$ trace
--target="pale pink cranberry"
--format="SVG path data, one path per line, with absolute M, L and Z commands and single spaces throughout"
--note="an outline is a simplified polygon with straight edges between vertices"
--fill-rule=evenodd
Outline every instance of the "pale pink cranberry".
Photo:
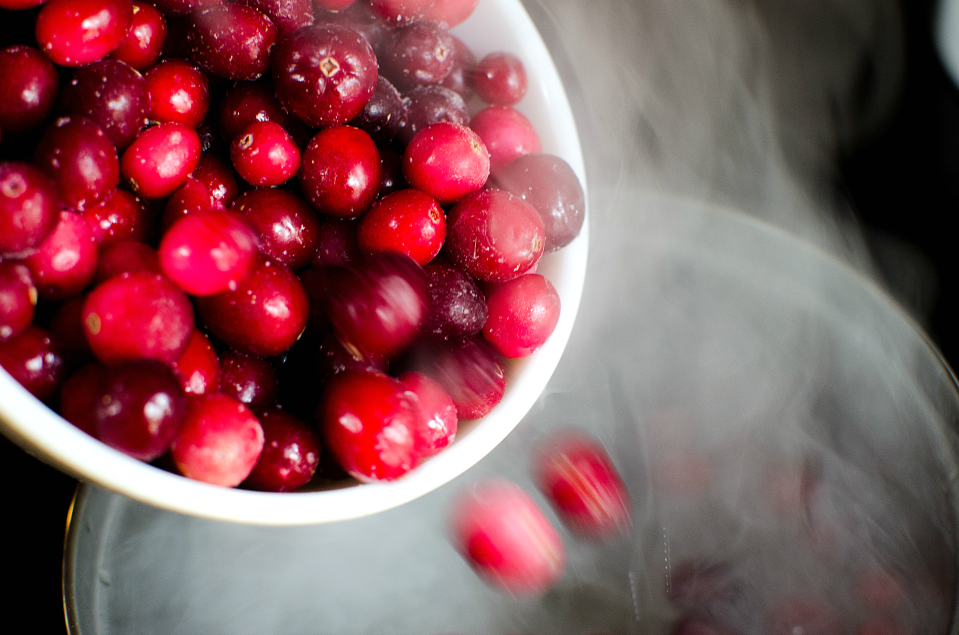
M 240 3 L 256 9 L 270 18 L 277 28 L 280 36 L 293 32 L 301 27 L 311 25 L 314 20 L 312 0 L 240 0 Z
M 379 152 L 375 144 L 365 131 L 349 126 L 339 126 L 323 130 L 313 137 L 303 154 L 299 181 L 305 197 L 322 213 L 341 218 L 355 218 L 367 210 L 375 200 L 379 189 L 381 173 L 381 164 Z
M 446 218 L 443 210 L 434 198 L 422 191 L 414 189 L 404 189 L 378 199 L 368 212 L 360 218 L 357 237 L 360 248 L 367 253 L 394 252 L 406 255 L 421 265 L 426 265 L 438 254 L 443 245 L 446 235 Z
M 278 391 L 276 372 L 273 366 L 263 358 L 229 350 L 222 355 L 221 364 L 222 375 L 221 382 L 221 392 L 236 399 L 254 411 L 259 412 L 276 406 Z
M 424 15 L 425 19 L 434 21 L 442 24 L 447 28 L 451 28 L 460 24 L 466 20 L 473 12 L 478 4 L 479 0 L 433 0 L 431 5 Z
M 401 90 L 406 91 L 416 86 L 435 84 L 439 82 L 452 70 L 453 64 L 452 50 L 454 45 L 451 36 L 445 28 L 435 22 L 427 20 L 421 20 L 399 27 L 391 32 L 383 54 L 379 59 L 381 71 L 391 82 Z
M 520 102 L 527 92 L 527 79 L 525 69 L 521 60 L 514 54 L 507 52 L 495 52 L 487 55 L 478 62 L 474 72 L 474 83 L 477 96 L 488 104 L 510 106 Z
M 61 198 L 68 206 L 80 210 L 101 200 L 111 193 L 119 183 L 119 163 L 115 146 L 98 125 L 86 118 L 69 116 L 59 118 L 44 132 L 35 151 L 35 163 L 55 180 Z
M 220 387 L 221 371 L 219 360 L 215 350 L 207 337 L 200 330 L 195 329 L 185 350 L 171 367 L 185 393 L 199 395 L 218 392 Z
M 238 183 L 232 169 L 226 162 L 209 152 L 204 152 L 191 176 L 204 185 L 214 200 L 220 204 L 225 210 L 229 207 L 240 192 Z
M 64 378 L 65 366 L 60 348 L 47 331 L 35 325 L 31 325 L 12 338 L 0 344 L 0 364 L 10 375 L 39 400 L 46 401 L 54 397 Z
M 445 122 L 441 122 L 429 126 L 418 132 L 409 143 L 403 155 L 403 173 L 410 186 L 425 191 L 444 205 L 451 203 L 483 187 L 489 175 L 490 167 L 490 155 L 480 136 L 466 126 Z
M 193 310 L 187 296 L 174 284 L 162 276 L 148 273 L 128 273 L 109 279 L 90 292 L 83 308 L 82 319 L 87 340 L 96 356 L 108 365 L 130 360 L 153 359 L 172 365 L 180 356 L 188 344 L 194 328 Z
M 249 275 L 254 265 L 254 255 L 257 249 L 257 238 L 251 227 L 236 213 L 212 211 L 207 213 L 187 215 L 174 223 L 163 237 L 158 250 L 161 266 L 165 275 L 182 289 L 193 296 L 206 296 L 236 289 Z
M 58 225 L 60 205 L 55 182 L 30 164 L 18 162 L 1 162 L 0 167 L 0 257 L 18 258 L 31 254 Z
M 24 262 L 29 267 L 41 299 L 60 300 L 79 294 L 93 278 L 96 271 L 98 256 L 98 246 L 92 231 L 82 216 L 69 212 L 61 212 L 60 221 L 54 230 L 32 255 L 26 258 Z
M 107 374 L 107 367 L 98 363 L 85 365 L 75 372 L 63 383 L 59 399 L 59 411 L 62 417 L 77 427 L 93 437 L 97 437 L 96 411 Z
M 476 92 L 473 80 L 473 71 L 477 62 L 476 57 L 463 41 L 454 36 L 453 40 L 454 46 L 451 54 L 453 58 L 453 67 L 450 72 L 439 84 L 456 92 L 466 101 L 470 100 Z
M 233 139 L 230 149 L 230 155 L 233 166 L 246 182 L 258 187 L 271 187 L 283 184 L 295 175 L 300 168 L 301 156 L 299 149 L 290 135 L 282 126 L 273 122 L 254 122 Z
M 157 274 L 162 273 L 158 254 L 155 249 L 144 243 L 134 241 L 122 240 L 107 244 L 100 249 L 96 272 L 93 281 L 96 286 L 109 279 L 125 273 L 136 273 L 143 272 Z
M 451 539 L 454 547 L 484 581 L 508 593 L 519 596 L 530 596 L 542 594 L 554 585 L 562 574 L 565 564 L 565 550 L 558 534 L 533 501 L 519 486 L 507 481 L 493 480 L 477 484 L 455 501 L 450 513 Z
M 295 271 L 302 269 L 310 264 L 317 252 L 319 237 L 319 222 L 315 213 L 303 199 L 287 191 L 278 189 L 254 189 L 243 194 L 234 201 L 231 210 L 242 215 L 253 228 L 261 240 L 261 251 Z
M 132 19 L 132 0 L 49 0 L 43 7 L 37 17 L 35 36 L 44 53 L 61 66 L 76 67 L 83 66 L 103 59 L 118 47 L 125 37 Z
M 492 284 L 487 294 L 488 318 L 483 329 L 484 336 L 503 357 L 510 358 L 519 358 L 528 356 L 545 344 L 557 325 L 560 314 L 560 297 L 551 283 L 541 275 L 530 272 L 506 282 Z
M 410 24 L 424 17 L 432 4 L 434 0 L 369 0 L 375 13 L 392 25 Z
M 232 80 L 253 80 L 261 76 L 270 66 L 271 52 L 278 38 L 277 28 L 267 16 L 253 8 L 237 4 L 223 3 L 193 15 L 186 34 L 187 42 L 193 60 L 214 75 Z
M 264 434 L 264 447 L 258 462 L 244 484 L 248 487 L 262 491 L 283 492 L 293 491 L 307 484 L 316 472 L 320 459 L 320 447 L 319 436 L 310 426 L 283 410 L 273 409 L 260 414 L 260 419 Z
M 496 175 L 513 160 L 526 154 L 543 152 L 541 142 L 531 122 L 521 113 L 510 106 L 489 106 L 475 115 L 469 124 L 482 140 L 489 152 L 491 173 Z
M 172 444 L 171 453 L 174 463 L 184 476 L 204 482 L 227 487 L 235 487 L 244 481 L 252 471 L 263 449 L 264 435 L 260 422 L 252 412 L 236 400 L 221 394 L 211 394 L 200 396 L 190 397 L 184 425 Z
M 55 67 L 48 57 L 35 48 L 23 45 L 14 45 L 0 51 L 0 76 L 3 80 L 0 84 L 0 127 L 7 133 L 15 133 L 32 129 L 38 127 L 49 115 L 56 101 L 59 87 L 59 77 Z
M 217 211 L 225 211 L 225 209 L 202 182 L 191 175 L 186 180 L 183 185 L 172 194 L 165 205 L 160 222 L 161 230 L 165 233 L 178 221 L 186 216 L 202 214 Z
M 110 57 L 126 63 L 138 71 L 142 71 L 153 65 L 160 56 L 167 34 L 167 25 L 162 13 L 152 5 L 147 3 L 134 1 L 131 22 L 125 37 Z
M 402 374 L 397 379 L 416 395 L 426 418 L 426 428 L 424 441 L 423 458 L 427 458 L 435 455 L 450 445 L 455 439 L 458 421 L 456 407 L 452 400 L 439 383 L 424 374 L 416 371 L 409 371 Z
M 413 368 L 426 374 L 438 382 L 452 399 L 457 409 L 457 416 L 460 421 L 479 418 L 488 414 L 502 399 L 505 392 L 505 372 L 489 343 L 482 338 L 473 338 L 464 343 L 440 342 L 422 343 L 411 353 L 414 359 Z
M 206 76 L 196 67 L 186 61 L 177 59 L 166 59 L 148 70 L 145 75 L 151 101 L 150 118 L 158 122 L 168 122 L 179 123 L 189 127 L 197 127 L 203 120 L 211 103 Z
M 133 194 L 124 190 L 117 189 L 94 205 L 86 207 L 82 214 L 98 243 L 103 247 L 118 241 L 145 241 L 152 232 L 152 220 L 143 202 Z
M 60 113 L 88 118 L 99 126 L 116 147 L 121 150 L 134 140 L 141 129 L 147 125 L 151 102 L 147 81 L 136 70 L 124 63 L 116 60 L 102 60 L 91 65 L 78 69 L 70 83 L 65 86 L 60 101 Z
M 193 129 L 176 123 L 161 123 L 142 132 L 123 154 L 120 165 L 121 172 L 135 193 L 148 198 L 160 198 L 169 196 L 185 183 L 187 178 L 197 166 L 202 149 L 199 137 Z
M 13 262 L 0 262 L 0 342 L 6 341 L 23 331 L 32 323 L 38 298 L 38 293 L 33 281 L 28 267 L 21 263 Z

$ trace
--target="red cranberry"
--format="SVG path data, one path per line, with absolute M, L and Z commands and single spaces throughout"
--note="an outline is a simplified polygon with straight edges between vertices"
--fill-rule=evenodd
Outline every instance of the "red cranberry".
M 274 409 L 259 415 L 264 434 L 264 444 L 263 451 L 255 467 L 245 482 L 246 486 L 259 490 L 275 492 L 286 492 L 295 490 L 307 484 L 316 472 L 320 459 L 320 444 L 318 435 L 314 430 L 302 421 L 282 410 Z
M 403 155 L 403 173 L 410 186 L 427 192 L 444 205 L 451 203 L 483 187 L 489 175 L 490 156 L 481 138 L 468 127 L 448 122 L 441 122 L 429 126 L 418 132 L 409 143 Z
M 243 215 L 261 239 L 261 251 L 295 271 L 302 269 L 311 263 L 318 249 L 319 222 L 313 210 L 299 197 L 287 191 L 276 189 L 256 189 L 245 193 L 234 201 L 231 210 Z
M 475 338 L 457 346 L 451 343 L 431 344 L 413 352 L 414 360 L 413 368 L 428 375 L 439 383 L 454 401 L 459 420 L 477 419 L 486 415 L 500 402 L 505 392 L 505 373 L 494 352 L 487 342 L 481 338 Z
M 61 212 L 58 225 L 42 244 L 24 262 L 30 269 L 40 297 L 52 300 L 60 300 L 79 294 L 93 278 L 96 270 L 98 255 L 98 247 L 92 231 L 82 216 L 69 212 Z
M 216 202 L 224 209 L 228 209 L 239 193 L 239 186 L 230 166 L 215 155 L 205 151 L 201 156 L 196 168 L 192 173 L 192 177 L 204 185 Z
M 207 187 L 193 176 L 189 176 L 181 187 L 175 191 L 167 201 L 162 214 L 160 225 L 164 233 L 170 229 L 175 223 L 186 216 L 202 214 L 217 211 L 225 211 L 224 207 L 215 199 Z
M 521 60 L 514 54 L 507 52 L 495 52 L 487 55 L 480 60 L 475 69 L 474 78 L 475 89 L 478 97 L 489 104 L 510 106 L 519 103 L 525 95 L 527 90 L 527 79 L 525 69 Z
M 240 0 L 240 3 L 258 10 L 270 18 L 277 28 L 280 36 L 293 32 L 301 27 L 313 24 L 314 19 L 313 10 L 313 4 L 311 0 Z
M 382 73 L 401 90 L 407 90 L 415 86 L 439 83 L 453 68 L 453 59 L 451 53 L 454 45 L 450 34 L 436 22 L 421 20 L 398 28 L 392 33 L 384 55 L 380 60 Z
M 29 269 L 24 264 L 13 262 L 0 262 L 0 342 L 4 342 L 17 335 L 24 330 L 32 323 L 38 298 L 38 293 L 31 276 Z
M 463 41 L 453 35 L 454 46 L 451 53 L 453 60 L 453 66 L 450 72 L 439 84 L 456 92 L 462 96 L 466 102 L 475 94 L 475 88 L 473 80 L 473 72 L 477 62 L 475 56 Z
M 403 125 L 406 118 L 406 102 L 395 87 L 386 79 L 381 76 L 377 79 L 375 91 L 360 113 L 349 124 L 367 132 L 378 146 L 389 144 Z
M 384 20 L 393 25 L 409 24 L 423 18 L 434 0 L 369 0 L 374 12 Z
M 42 49 L 57 65 L 73 67 L 83 66 L 103 59 L 118 47 L 127 34 L 132 18 L 132 0 L 48 0 L 37 16 L 35 36 Z
M 495 175 L 513 160 L 526 154 L 542 152 L 542 148 L 540 140 L 534 128 L 527 118 L 517 110 L 509 106 L 490 106 L 476 114 L 470 122 L 470 128 L 474 130 L 483 141 L 490 154 L 491 172 Z
M 463 342 L 480 333 L 487 320 L 488 312 L 485 296 L 471 277 L 452 266 L 437 263 L 425 266 L 429 287 L 429 312 L 423 328 L 423 333 L 428 333 L 453 342 Z
M 64 378 L 65 368 L 64 361 L 58 344 L 52 339 L 47 331 L 35 325 L 31 325 L 14 337 L 0 344 L 0 364 L 10 375 L 39 400 L 47 401 L 55 395 Z
M 488 318 L 483 329 L 484 336 L 503 357 L 510 358 L 519 358 L 528 356 L 545 344 L 555 328 L 560 316 L 560 297 L 550 282 L 539 274 L 529 273 L 505 282 L 493 284 L 487 294 Z
M 174 122 L 190 127 L 197 127 L 205 117 L 210 103 L 210 96 L 206 76 L 192 64 L 178 59 L 166 59 L 148 70 L 145 76 L 148 87 L 152 106 L 150 112 L 151 119 L 160 122 Z
M 174 463 L 183 475 L 196 480 L 226 487 L 235 487 L 244 481 L 252 471 L 263 449 L 264 437 L 262 426 L 254 414 L 236 400 L 221 394 L 211 394 L 189 398 L 187 413 L 183 427 L 171 445 L 171 453 Z
M 107 364 L 114 364 L 129 360 L 152 359 L 172 364 L 181 356 L 187 345 L 194 329 L 193 310 L 187 297 L 178 287 L 162 276 L 148 273 L 128 273 L 110 279 L 95 288 L 88 296 L 84 305 L 82 317 L 87 339 L 96 356 Z
M 234 138 L 255 122 L 275 122 L 286 128 L 292 119 L 283 108 L 276 96 L 272 84 L 261 82 L 241 82 L 228 89 L 220 103 L 218 116 L 221 135 L 228 142 L 232 142 Z
M 311 141 L 304 152 L 299 177 L 300 184 L 306 198 L 322 213 L 341 218 L 354 218 L 366 211 L 377 197 L 381 175 L 381 165 L 379 152 L 375 144 L 366 132 L 350 126 L 339 126 L 320 131 Z
M 360 259 L 362 255 L 357 242 L 357 232 L 358 222 L 354 220 L 341 220 L 332 219 L 321 222 L 318 231 L 318 249 L 312 263 L 314 267 L 335 266 L 345 266 Z
M 234 167 L 243 179 L 254 186 L 263 187 L 272 187 L 284 183 L 296 174 L 300 167 L 301 159 L 300 152 L 293 139 L 282 126 L 273 122 L 255 122 L 234 138 L 230 148 L 230 156 Z
M 478 4 L 479 0 L 433 0 L 431 5 L 424 15 L 427 20 L 431 20 L 443 24 L 447 28 L 451 28 L 460 24 L 466 20 L 473 12 Z
M 64 114 L 87 118 L 97 124 L 116 147 L 122 149 L 129 145 L 146 125 L 150 111 L 151 98 L 146 80 L 136 70 L 122 62 L 114 60 L 104 60 L 77 70 L 72 80 L 63 90 L 60 107 Z
M 465 126 L 469 123 L 469 113 L 466 103 L 460 95 L 451 89 L 436 85 L 416 87 L 407 94 L 406 105 L 407 118 L 398 134 L 400 142 L 405 145 L 409 143 L 415 134 L 424 128 L 435 123 L 444 122 L 454 123 Z
M 48 57 L 36 49 L 28 46 L 16 45 L 3 49 L 0 53 L 0 77 L 4 78 L 0 86 L 0 127 L 7 133 L 17 133 L 38 127 L 49 115 L 56 101 L 59 87 L 59 78 L 55 67 Z
M 238 400 L 252 410 L 257 412 L 274 407 L 277 401 L 278 387 L 275 369 L 270 363 L 259 357 L 244 354 L 234 351 L 228 351 L 223 354 L 221 361 L 222 378 L 221 383 L 221 392 Z
M 208 338 L 199 330 L 195 329 L 185 350 L 172 365 L 172 369 L 185 393 L 199 395 L 218 392 L 220 388 L 221 376 L 220 362 L 214 349 Z
M 565 564 L 565 553 L 561 539 L 531 498 L 520 488 L 511 482 L 494 480 L 477 484 L 455 501 L 450 514 L 453 546 L 486 582 L 512 594 L 524 596 L 541 594 L 553 586 L 561 575 Z
M 223 3 L 194 15 L 187 31 L 187 43 L 194 61 L 214 75 L 233 80 L 253 80 L 259 77 L 269 68 L 271 51 L 277 40 L 277 29 L 271 20 L 264 14 L 250 7 L 237 4 Z
M 377 80 L 377 61 L 371 46 L 354 30 L 333 24 L 319 24 L 299 29 L 283 38 L 274 52 L 273 77 L 277 96 L 285 107 L 309 125 L 327 127 L 346 123 L 358 115 L 374 93 Z
M 145 206 L 141 200 L 131 193 L 124 190 L 117 189 L 96 204 L 86 208 L 82 214 L 93 233 L 94 237 L 102 247 L 118 241 L 128 240 L 135 241 L 145 241 L 151 233 L 152 226 Z
M 297 278 L 286 266 L 258 254 L 253 270 L 236 290 L 196 299 L 197 308 L 202 319 L 212 333 L 233 348 L 241 352 L 266 357 L 275 356 L 289 349 L 305 328 L 309 311 L 309 304 L 305 291 Z
M 101 248 L 93 281 L 97 285 L 109 279 L 125 273 L 136 273 L 143 272 L 157 274 L 162 273 L 158 254 L 153 248 L 143 243 L 123 240 L 110 243 Z
M 104 198 L 119 185 L 119 164 L 115 146 L 98 125 L 83 117 L 61 117 L 46 130 L 40 140 L 35 152 L 35 163 L 56 181 L 61 199 L 69 206 L 80 210 Z
M 62 417 L 91 436 L 98 437 L 97 427 L 96 412 L 99 400 L 103 392 L 103 387 L 107 374 L 107 368 L 101 364 L 87 364 L 71 375 L 64 383 L 60 392 L 59 411 Z
M 166 20 L 157 8 L 148 3 L 134 1 L 131 23 L 126 35 L 112 55 L 113 58 L 126 63 L 138 71 L 142 71 L 152 66 L 160 56 L 167 34 Z
M 446 220 L 444 212 L 435 199 L 420 190 L 404 189 L 379 199 L 368 212 L 361 217 L 357 237 L 361 249 L 368 253 L 387 252 L 403 253 L 421 265 L 426 265 L 439 253 L 446 236 Z
M 0 257 L 18 258 L 32 253 L 58 225 L 60 203 L 55 183 L 39 170 L 31 165 L 18 162 L 1 162 L 0 167 Z
M 409 371 L 402 374 L 397 379 L 416 395 L 426 416 L 426 429 L 424 441 L 423 458 L 434 456 L 447 447 L 455 440 L 458 422 L 455 404 L 442 387 L 435 381 L 425 374 L 415 371 Z
M 120 166 L 123 176 L 129 183 L 134 192 L 148 198 L 162 198 L 170 195 L 185 183 L 187 178 L 197 165 L 201 152 L 201 145 L 197 133 L 191 128 L 175 123 L 161 123 L 142 132 L 123 154 Z

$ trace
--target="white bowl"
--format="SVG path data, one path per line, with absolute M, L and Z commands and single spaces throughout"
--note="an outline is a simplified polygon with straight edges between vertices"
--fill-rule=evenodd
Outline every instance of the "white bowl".
M 401 505 L 439 487 L 471 467 L 502 441 L 535 403 L 557 365 L 568 340 L 579 305 L 585 274 L 588 244 L 588 221 L 579 237 L 562 250 L 543 258 L 538 270 L 552 282 L 561 297 L 561 320 L 547 343 L 531 357 L 508 364 L 507 389 L 502 402 L 480 421 L 462 423 L 457 440 L 451 447 L 396 482 L 346 486 L 332 490 L 277 494 L 224 488 L 193 481 L 127 457 L 86 435 L 42 404 L 0 368 L 0 431 L 28 452 L 68 474 L 148 504 L 189 515 L 250 524 L 287 525 L 318 523 L 361 517 Z M 518 107 L 533 123 L 541 139 L 544 152 L 562 157 L 572 168 L 585 187 L 585 173 L 579 139 L 567 97 L 550 53 L 519 0 L 481 0 L 472 17 L 452 30 L 479 58 L 499 50 L 515 53 L 524 63 L 528 77 L 528 93 Z

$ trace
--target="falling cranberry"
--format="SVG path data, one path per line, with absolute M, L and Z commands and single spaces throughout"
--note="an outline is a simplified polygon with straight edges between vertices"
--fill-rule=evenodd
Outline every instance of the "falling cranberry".
M 262 425 L 264 436 L 263 450 L 255 467 L 245 482 L 246 486 L 263 491 L 284 492 L 296 490 L 308 483 L 316 472 L 320 459 L 320 444 L 318 435 L 309 425 L 282 410 L 274 409 L 262 413 L 259 418 Z
M 423 342 L 411 352 L 413 359 L 412 368 L 428 375 L 439 383 L 453 400 L 460 420 L 476 419 L 487 415 L 502 399 L 505 392 L 505 373 L 490 345 L 482 338 L 474 338 L 462 344 L 449 342 Z

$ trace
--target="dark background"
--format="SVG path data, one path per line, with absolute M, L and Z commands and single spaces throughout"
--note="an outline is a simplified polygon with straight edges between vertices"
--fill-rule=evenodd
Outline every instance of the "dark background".
M 935 53 L 931 39 L 932 3 L 924 0 L 903 0 L 907 37 L 907 74 L 898 113 L 881 134 L 842 158 L 840 189 L 848 196 L 865 230 L 876 261 L 895 296 L 914 313 L 954 368 L 959 358 L 959 317 L 956 306 L 957 284 L 956 234 L 951 226 L 959 215 L 959 90 L 950 82 Z M 6 482 L 3 567 L 12 586 L 2 595 L 4 607 L 26 617 L 32 633 L 64 633 L 61 587 L 61 566 L 65 523 L 76 482 L 31 457 L 0 436 L 0 482 Z

